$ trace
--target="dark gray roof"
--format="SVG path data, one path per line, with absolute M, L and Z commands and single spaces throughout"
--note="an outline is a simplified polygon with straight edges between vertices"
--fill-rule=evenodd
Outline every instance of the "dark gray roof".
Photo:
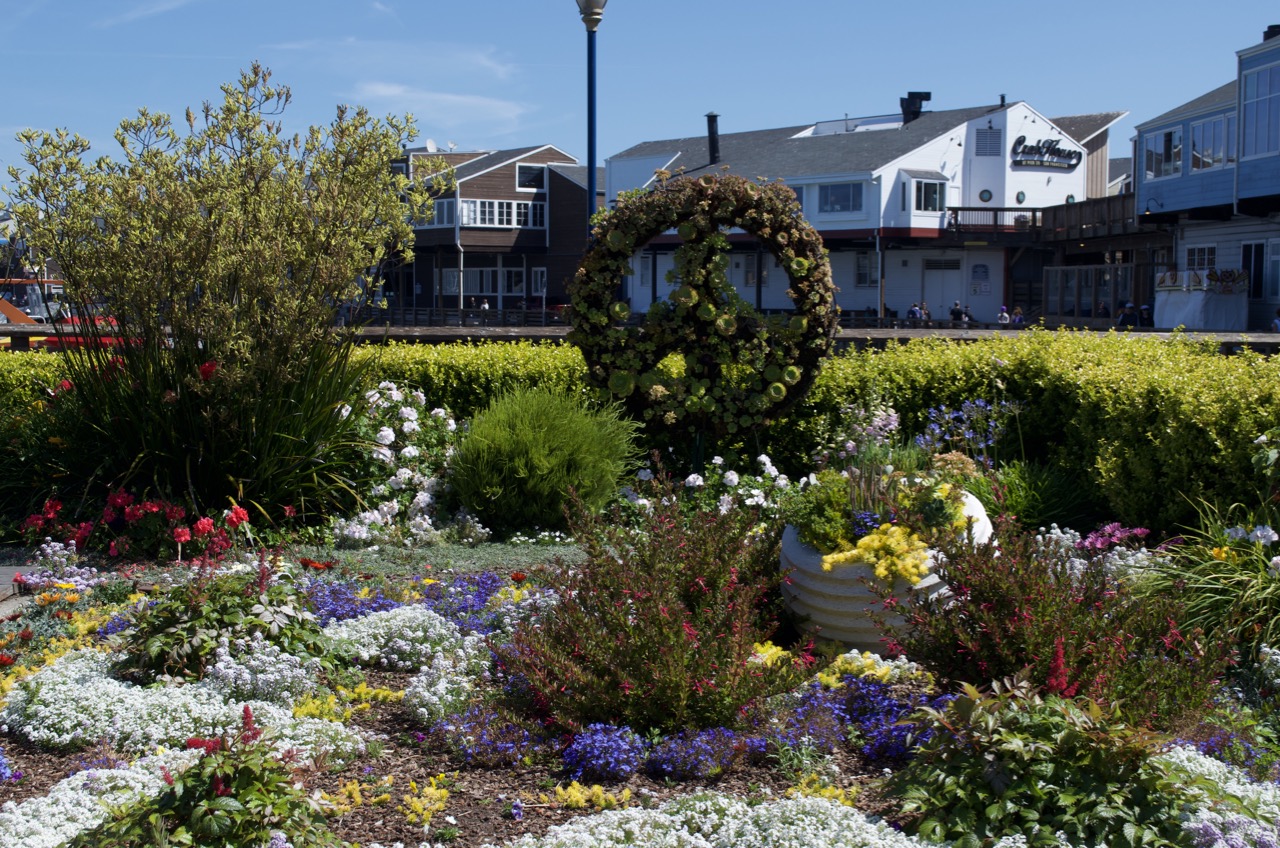
M 455 177 L 459 182 L 498 166 L 502 163 L 517 159 L 544 148 L 546 144 L 533 146 L 487 152 L 470 161 L 455 168 Z
M 873 171 L 971 120 L 997 113 L 1016 104 L 996 105 L 924 113 L 917 119 L 899 128 L 793 138 L 813 124 L 783 128 L 720 134 L 720 163 L 710 164 L 706 136 L 645 142 L 613 155 L 612 160 L 647 157 L 673 158 L 668 170 L 691 174 L 727 170 L 749 179 L 773 179 Z
M 1201 113 L 1235 105 L 1237 101 L 1237 82 L 1234 80 L 1226 84 L 1154 118 L 1136 125 L 1136 129 L 1140 130 L 1160 124 L 1165 124 Z
M 584 165 L 553 164 L 548 167 L 553 171 L 568 179 L 584 189 L 587 187 L 588 168 Z M 603 193 L 605 189 L 606 172 L 604 166 L 598 166 L 596 170 L 597 178 L 597 193 Z
M 1129 113 L 1121 110 L 1120 112 L 1108 112 L 1050 118 L 1051 122 L 1077 143 L 1083 144 Z
M 1108 180 L 1109 183 L 1132 175 L 1132 157 L 1117 157 L 1109 159 Z
M 932 170 L 902 169 L 902 173 L 915 179 L 928 180 L 946 180 L 945 175 L 938 171 Z

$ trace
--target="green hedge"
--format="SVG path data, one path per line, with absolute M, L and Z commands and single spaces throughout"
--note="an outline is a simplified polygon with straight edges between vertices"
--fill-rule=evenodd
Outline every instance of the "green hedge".
M 1019 401 L 1024 407 L 1008 443 L 1028 456 L 1078 470 L 1095 486 L 1115 520 L 1170 531 L 1194 520 L 1196 500 L 1250 501 L 1258 485 L 1250 463 L 1254 437 L 1280 422 L 1280 361 L 1249 353 L 1223 357 L 1212 344 L 1109 333 L 1030 331 L 968 342 L 928 339 L 879 350 L 851 351 L 830 359 L 807 399 L 786 419 L 737 449 L 746 456 L 768 453 L 788 474 L 807 473 L 807 460 L 826 433 L 827 421 L 845 405 L 879 397 L 899 410 L 905 431 L 919 431 L 929 408 L 977 399 Z M 375 358 L 371 378 L 423 389 L 431 405 L 447 407 L 460 417 L 470 417 L 499 393 L 527 386 L 586 394 L 585 368 L 578 350 L 565 344 L 503 343 L 468 345 L 396 345 L 361 347 L 358 356 Z M 39 354 L 0 355 L 0 436 L 12 447 L 40 393 L 59 379 L 56 357 Z M 6 448 L 0 458 L 0 474 L 14 474 L 15 452 Z
M 386 380 L 424 390 L 429 405 L 447 408 L 458 417 L 469 418 L 499 395 L 520 388 L 546 388 L 569 394 L 588 393 L 585 364 L 577 348 L 561 343 L 536 343 L 516 341 L 473 344 L 420 345 L 398 343 L 363 346 L 357 349 L 357 357 L 371 357 L 376 361 L 370 373 L 375 383 Z

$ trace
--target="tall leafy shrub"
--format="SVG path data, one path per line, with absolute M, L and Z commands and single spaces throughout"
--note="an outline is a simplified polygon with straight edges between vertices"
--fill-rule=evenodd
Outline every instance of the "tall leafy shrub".
M 144 111 L 119 125 L 117 157 L 90 159 L 87 140 L 67 133 L 23 132 L 25 169 L 11 168 L 13 214 L 32 249 L 59 262 L 69 298 L 83 318 L 58 335 L 84 340 L 66 351 L 66 369 L 83 426 L 77 437 L 96 447 L 59 469 L 66 484 L 88 487 L 95 483 L 149 490 L 207 511 L 233 499 L 269 513 L 284 503 L 313 516 L 351 500 L 351 420 L 338 413 L 361 381 L 350 359 L 351 336 L 333 330 L 336 309 L 361 293 L 360 278 L 412 243 L 412 220 L 429 213 L 425 187 L 391 171 L 391 163 L 414 133 L 410 123 L 341 107 L 330 126 L 312 128 L 301 137 L 284 135 L 278 116 L 290 100 L 289 90 L 270 83 L 270 72 L 256 64 L 197 114 L 188 111 L 183 132 L 166 115 Z M 103 302 L 112 317 L 99 321 L 90 313 Z
M 761 526 L 756 509 L 736 508 L 724 512 L 683 510 L 676 488 L 660 476 L 641 492 L 639 527 L 632 528 L 619 508 L 604 517 L 577 505 L 571 529 L 588 554 L 584 564 L 553 569 L 542 580 L 560 599 L 537 624 L 521 625 L 510 644 L 496 649 L 500 665 L 513 683 L 550 722 L 563 728 L 581 728 L 597 722 L 640 731 L 733 726 L 741 722 L 745 707 L 760 698 L 796 685 L 804 670 L 784 663 L 766 664 L 753 660 L 756 643 L 766 640 L 775 628 L 771 604 L 778 579 L 777 556 L 778 525 Z
M 599 510 L 618 493 L 623 476 L 636 464 L 637 452 L 633 442 L 639 425 L 625 418 L 617 405 L 593 409 L 580 400 L 541 389 L 520 390 L 499 397 L 473 420 L 470 428 L 459 443 L 451 464 L 451 479 L 460 503 L 478 516 L 486 526 L 498 532 L 563 528 L 565 508 L 573 491 L 588 510 Z

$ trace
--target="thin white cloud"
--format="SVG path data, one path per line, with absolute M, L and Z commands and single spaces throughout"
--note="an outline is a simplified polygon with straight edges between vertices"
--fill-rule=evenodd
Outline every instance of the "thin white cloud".
M 517 73 L 520 66 L 502 59 L 497 48 L 491 45 L 478 45 L 367 40 L 349 38 L 336 41 L 306 40 L 268 44 L 265 49 L 291 52 L 309 56 L 322 56 L 330 66 L 371 72 L 379 68 L 401 69 L 409 56 L 416 63 L 422 55 L 429 56 L 433 74 L 473 78 L 479 73 L 500 81 L 508 80 Z
M 191 4 L 194 0 L 151 0 L 151 2 L 142 3 L 119 15 L 99 21 L 94 25 L 103 29 L 170 12 Z
M 387 5 L 376 0 L 370 4 L 372 9 L 378 12 L 390 14 L 394 14 L 394 9 Z
M 420 89 L 397 83 L 379 82 L 364 82 L 355 88 L 355 101 L 375 112 L 413 113 L 420 127 L 436 132 L 442 129 L 468 129 L 478 135 L 513 132 L 529 109 L 522 103 L 490 97 Z

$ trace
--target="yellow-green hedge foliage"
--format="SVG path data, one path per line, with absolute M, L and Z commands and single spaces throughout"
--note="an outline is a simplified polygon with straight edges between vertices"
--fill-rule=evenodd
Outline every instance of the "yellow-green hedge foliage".
M 1024 407 L 1008 445 L 1079 470 L 1099 489 L 1116 520 L 1170 530 L 1193 519 L 1195 500 L 1251 501 L 1259 484 L 1249 464 L 1256 436 L 1280 422 L 1280 360 L 1249 353 L 1223 357 L 1212 344 L 1110 333 L 1029 331 L 967 342 L 927 339 L 879 350 L 850 351 L 829 360 L 807 399 L 745 450 L 765 452 L 793 473 L 802 473 L 823 431 L 824 419 L 845 405 L 879 397 L 899 410 L 905 432 L 918 432 L 930 407 L 975 399 L 1019 401 Z M 570 393 L 587 393 L 584 362 L 576 348 L 558 343 L 495 342 L 471 345 L 372 345 L 360 348 L 358 356 L 374 358 L 370 379 L 423 389 L 432 405 L 445 407 L 468 418 L 502 392 L 523 387 L 544 387 Z M 60 380 L 57 357 L 40 354 L 0 354 L 0 435 L 12 435 L 17 410 L 29 409 L 43 390 Z
M 968 399 L 1016 400 L 1024 406 L 1010 443 L 1022 441 L 1028 453 L 1079 469 L 1099 488 L 1116 520 L 1171 530 L 1194 518 L 1194 503 L 1201 498 L 1220 501 L 1252 500 L 1258 485 L 1250 464 L 1254 437 L 1280 421 L 1280 360 L 1249 353 L 1226 357 L 1216 352 L 1216 344 L 1119 334 L 1033 331 L 963 343 L 935 339 L 846 354 L 832 360 L 805 405 L 784 428 L 797 433 L 848 401 L 878 396 L 898 409 L 906 432 L 918 431 L 928 408 L 944 404 L 954 407 Z
M 414 345 L 410 344 L 368 345 L 357 349 L 357 356 L 374 358 L 371 377 L 374 383 L 389 380 L 403 386 L 421 389 L 427 396 L 429 405 L 447 408 L 459 417 L 469 417 L 499 395 L 520 388 L 540 387 L 568 394 L 587 393 L 585 362 L 577 348 L 561 343 L 538 343 L 516 341 L 473 344 Z

